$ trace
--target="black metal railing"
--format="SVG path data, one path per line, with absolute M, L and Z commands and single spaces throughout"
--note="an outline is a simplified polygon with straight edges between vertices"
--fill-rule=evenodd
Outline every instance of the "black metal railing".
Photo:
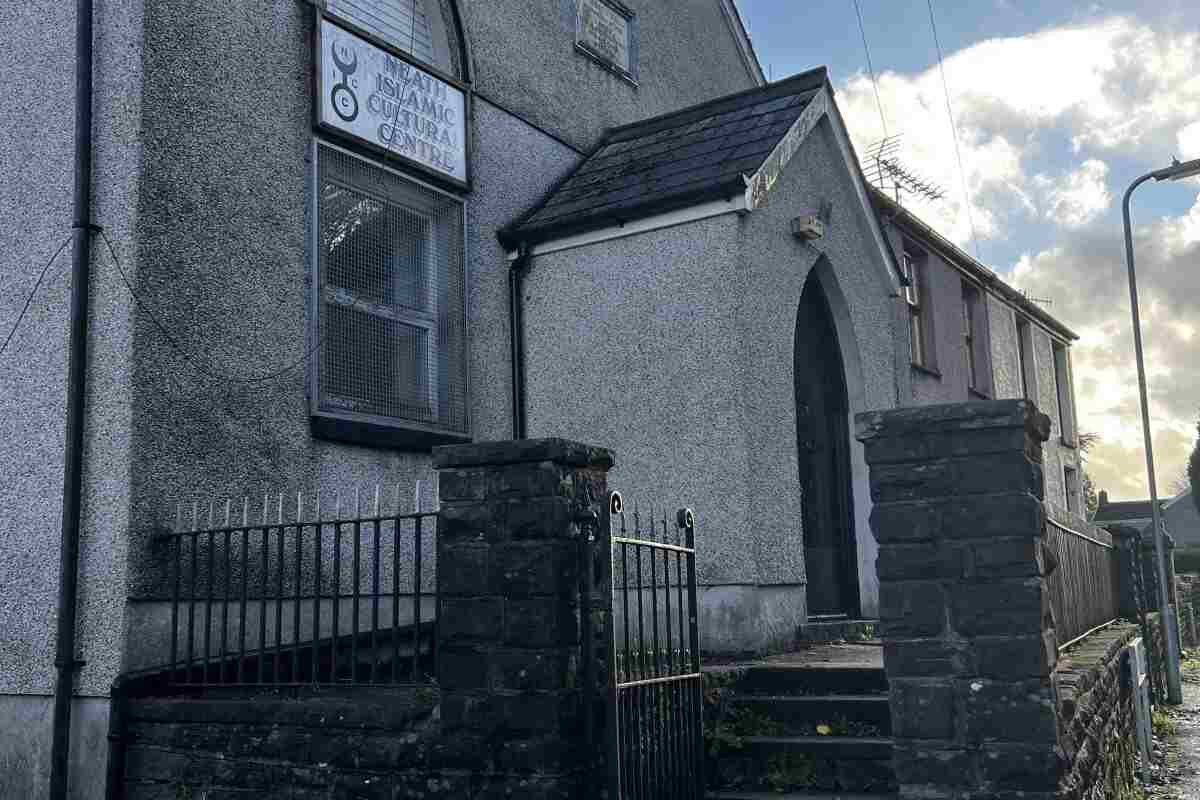
M 1047 507 L 1046 542 L 1057 564 L 1047 578 L 1059 648 L 1063 649 L 1094 630 L 1120 617 L 1120 558 L 1110 533 L 1077 519 L 1073 519 Z
M 650 514 L 626 514 L 619 494 L 611 492 L 602 525 L 611 554 L 608 639 L 609 714 L 608 718 L 609 796 L 615 800 L 642 798 L 702 798 L 704 791 L 702 689 L 697 618 L 696 561 L 694 516 L 687 508 L 677 512 L 674 527 Z
M 170 682 L 193 685 L 289 685 L 423 682 L 434 673 L 436 593 L 436 512 L 402 512 L 398 488 L 394 511 L 381 511 L 378 488 L 365 505 L 358 491 L 344 504 L 339 498 L 324 519 L 319 500 L 306 511 L 303 494 L 286 503 L 282 494 L 232 508 L 232 504 L 180 507 L 175 531 L 162 536 L 170 550 Z

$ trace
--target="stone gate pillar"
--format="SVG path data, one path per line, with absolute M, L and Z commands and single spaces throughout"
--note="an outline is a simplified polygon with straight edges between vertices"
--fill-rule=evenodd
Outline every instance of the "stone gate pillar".
M 591 510 L 599 514 L 607 494 L 606 475 L 613 462 L 610 451 L 556 438 L 439 447 L 434 450 L 434 465 L 439 474 L 438 563 L 439 588 L 437 677 L 442 693 L 442 722 L 446 733 L 460 744 L 463 759 L 496 796 L 534 797 L 546 800 L 584 797 L 581 783 L 602 774 L 604 739 L 585 730 L 581 690 L 583 671 L 581 639 L 581 524 Z
M 895 747 L 894 763 L 902 798 L 1053 798 L 1058 776 L 1056 706 L 1051 678 L 1058 653 L 1045 578 L 1048 568 L 1044 539 L 1042 444 L 1048 437 L 1049 420 L 1027 401 L 1007 400 L 871 412 L 857 416 L 857 437 L 865 443 L 873 504 L 871 526 L 879 544 L 880 614 Z

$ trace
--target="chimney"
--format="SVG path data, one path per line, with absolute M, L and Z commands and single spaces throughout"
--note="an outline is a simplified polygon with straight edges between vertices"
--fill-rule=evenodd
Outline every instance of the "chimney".
M 1099 492 L 1098 503 L 1098 507 L 1102 508 L 1109 503 L 1107 490 L 1102 490 Z

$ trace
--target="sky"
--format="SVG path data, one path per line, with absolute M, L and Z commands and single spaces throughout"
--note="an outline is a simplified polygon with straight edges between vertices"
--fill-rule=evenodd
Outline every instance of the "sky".
M 853 0 L 736 0 L 764 70 L 775 80 L 821 64 L 828 67 L 838 103 L 860 156 L 886 132 L 900 136 L 900 157 L 907 167 L 946 189 L 941 201 L 905 200 L 911 210 L 1032 297 L 1047 300 L 1046 309 L 1080 335 L 1072 351 L 1080 430 L 1101 436 L 1088 454 L 1087 473 L 1114 500 L 1148 497 L 1124 253 L 1120 198 L 1135 177 L 1179 159 L 1200 158 L 1200 2 L 1189 0 L 1146 2 L 1074 2 L 1067 0 L 933 0 L 932 6 L 961 154 L 960 172 L 927 0 L 858 0 L 880 99 L 877 103 Z M 1142 185 L 1131 200 L 1134 240 L 1159 496 L 1175 495 L 1195 438 L 1200 406 L 1200 178 Z

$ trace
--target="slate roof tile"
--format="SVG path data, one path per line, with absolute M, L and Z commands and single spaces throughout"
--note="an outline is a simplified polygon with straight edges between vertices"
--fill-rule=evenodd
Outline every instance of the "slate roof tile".
M 623 223 L 645 216 L 734 195 L 744 190 L 744 178 L 758 170 L 816 93 L 827 84 L 826 70 L 819 68 L 785 80 L 607 131 L 594 151 L 523 218 L 500 234 L 505 240 L 535 242 Z

